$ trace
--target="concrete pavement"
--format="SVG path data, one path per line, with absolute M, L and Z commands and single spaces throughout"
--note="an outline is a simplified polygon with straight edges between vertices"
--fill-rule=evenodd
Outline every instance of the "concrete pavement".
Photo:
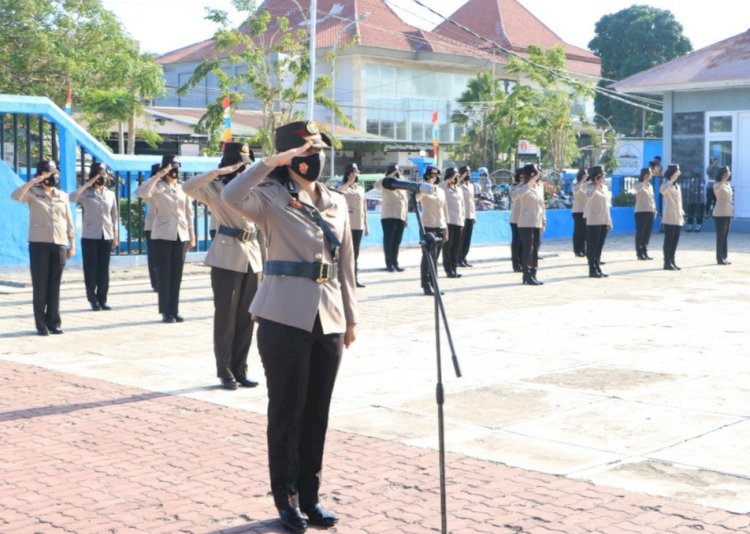
M 455 378 L 443 343 L 450 527 L 453 532 L 723 532 L 750 527 L 749 356 L 747 326 L 750 235 L 730 235 L 730 267 L 714 265 L 713 234 L 684 234 L 676 256 L 682 272 L 661 271 L 659 234 L 651 245 L 654 262 L 636 262 L 630 235 L 609 239 L 604 253 L 609 280 L 588 279 L 585 261 L 572 257 L 569 242 L 544 243 L 539 275 L 544 287 L 521 286 L 519 275 L 510 272 L 506 247 L 476 247 L 462 279 L 440 279 L 463 378 Z M 226 391 L 216 388 L 211 350 L 211 294 L 206 268 L 193 264 L 186 269 L 181 306 L 185 324 L 162 325 L 142 267 L 115 271 L 108 312 L 91 312 L 87 305 L 79 271 L 65 271 L 62 306 L 64 335 L 39 338 L 34 333 L 27 274 L 0 275 L 0 363 L 4 384 L 0 391 L 3 471 L 13 473 L 0 487 L 0 531 L 89 531 L 146 532 L 274 531 L 273 508 L 267 493 L 264 441 L 265 389 Z M 333 402 L 324 493 L 343 520 L 337 532 L 428 532 L 438 527 L 434 338 L 431 300 L 420 293 L 417 249 L 402 251 L 403 274 L 381 271 L 382 256 L 378 250 L 364 250 L 360 259 L 363 283 L 359 339 L 345 355 Z M 253 348 L 250 375 L 262 378 L 262 368 Z M 76 516 L 64 513 L 73 495 L 78 500 Z M 68 503 L 54 511 L 49 503 Z

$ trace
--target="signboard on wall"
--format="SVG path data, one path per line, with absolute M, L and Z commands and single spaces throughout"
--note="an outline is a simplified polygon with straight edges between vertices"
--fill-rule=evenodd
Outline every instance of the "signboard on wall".
M 626 140 L 617 142 L 615 151 L 619 166 L 612 174 L 619 176 L 638 176 L 641 168 L 645 167 L 643 158 L 644 150 L 644 144 L 642 140 Z
M 540 151 L 539 147 L 524 139 L 520 139 L 518 143 L 518 155 L 525 154 L 529 154 L 537 156 L 535 157 L 540 157 Z

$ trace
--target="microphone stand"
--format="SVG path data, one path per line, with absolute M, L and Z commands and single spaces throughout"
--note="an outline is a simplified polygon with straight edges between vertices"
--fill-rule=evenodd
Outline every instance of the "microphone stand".
M 434 294 L 434 325 L 436 344 L 436 365 L 437 373 L 436 396 L 438 415 L 439 461 L 441 520 L 441 534 L 448 534 L 447 525 L 447 505 L 445 465 L 444 414 L 443 410 L 444 400 L 444 392 L 442 378 L 440 321 L 442 317 L 448 344 L 450 348 L 452 361 L 456 377 L 462 377 L 459 365 L 438 283 L 437 268 L 432 252 L 444 241 L 431 232 L 425 232 L 420 212 L 420 206 L 416 198 L 416 192 L 412 191 L 412 198 L 414 202 L 416 217 L 419 229 L 420 241 L 423 257 L 427 259 L 428 268 Z

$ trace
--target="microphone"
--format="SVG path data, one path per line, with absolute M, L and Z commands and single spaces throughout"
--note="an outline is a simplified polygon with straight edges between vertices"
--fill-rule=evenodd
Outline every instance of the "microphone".
M 436 192 L 436 186 L 426 183 L 420 183 L 401 180 L 391 177 L 385 177 L 382 181 L 383 188 L 390 190 L 395 190 L 400 189 L 416 193 L 426 193 L 428 194 Z

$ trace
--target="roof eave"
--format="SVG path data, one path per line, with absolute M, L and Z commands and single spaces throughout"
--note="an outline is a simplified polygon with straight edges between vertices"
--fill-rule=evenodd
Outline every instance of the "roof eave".
M 613 84 L 611 86 L 615 91 L 626 94 L 661 94 L 669 92 L 703 91 L 718 90 L 732 88 L 743 88 L 750 87 L 750 79 L 745 79 L 741 80 L 727 80 L 704 82 L 678 83 L 655 85 L 647 85 L 629 84 L 625 85 Z

